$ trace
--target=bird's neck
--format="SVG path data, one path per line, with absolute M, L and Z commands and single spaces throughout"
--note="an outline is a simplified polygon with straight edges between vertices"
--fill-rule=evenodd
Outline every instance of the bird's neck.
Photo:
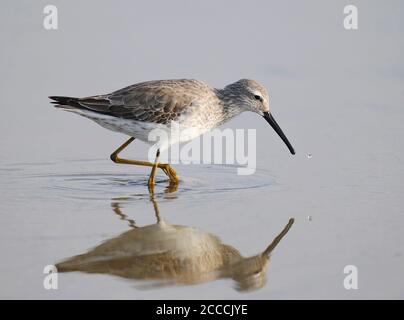
M 244 107 L 243 109 L 242 101 L 240 101 L 239 96 L 231 91 L 225 88 L 216 91 L 217 95 L 219 98 L 223 111 L 223 121 L 221 122 L 225 122 L 245 111 L 246 111 Z

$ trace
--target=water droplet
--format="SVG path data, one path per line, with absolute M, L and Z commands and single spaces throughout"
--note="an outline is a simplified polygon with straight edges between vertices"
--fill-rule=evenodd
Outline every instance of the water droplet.
M 310 153 L 308 153 L 307 156 L 308 159 L 311 159 L 312 158 L 312 154 Z
M 308 221 L 312 221 L 312 216 L 310 215 L 307 217 Z

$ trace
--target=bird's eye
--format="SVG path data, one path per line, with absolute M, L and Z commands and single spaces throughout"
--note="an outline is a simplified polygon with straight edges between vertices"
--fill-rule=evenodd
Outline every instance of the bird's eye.
M 257 100 L 262 101 L 262 97 L 258 95 L 254 95 L 254 98 Z

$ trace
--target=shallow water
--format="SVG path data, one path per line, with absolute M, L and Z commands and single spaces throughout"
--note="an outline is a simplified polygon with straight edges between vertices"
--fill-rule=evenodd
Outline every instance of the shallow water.
M 235 166 L 193 165 L 175 167 L 181 175 L 181 183 L 178 190 L 171 190 L 163 175 L 159 174 L 154 196 L 150 195 L 147 188 L 147 170 L 124 165 L 116 165 L 107 160 L 75 160 L 40 163 L 25 163 L 3 164 L 0 169 L 3 187 L 1 197 L 2 253 L 4 262 L 2 266 L 4 297 L 51 298 L 229 298 L 317 297 L 316 289 L 307 287 L 310 282 L 320 290 L 342 297 L 346 294 L 357 297 L 343 288 L 343 267 L 348 264 L 357 264 L 362 273 L 379 272 L 380 265 L 390 260 L 399 267 L 403 257 L 392 227 L 388 236 L 379 234 L 386 224 L 386 216 L 382 217 L 385 225 L 374 224 L 372 217 L 353 217 L 340 212 L 338 216 L 326 216 L 330 213 L 304 208 L 274 210 L 279 204 L 279 197 L 299 195 L 284 185 L 268 170 L 257 170 L 256 174 L 244 177 L 235 175 Z M 79 264 L 71 268 L 82 272 L 59 273 L 58 290 L 44 290 L 42 283 L 45 276 L 42 272 L 46 265 L 59 263 L 74 256 L 83 254 L 104 243 L 113 242 L 135 226 L 140 230 L 157 223 L 155 204 L 159 210 L 159 215 L 166 224 L 180 225 L 187 230 L 197 230 L 197 235 L 173 235 L 175 244 L 170 246 L 166 234 L 160 242 L 170 247 L 157 252 L 178 252 L 180 261 L 187 261 L 184 256 L 194 257 L 207 235 L 211 235 L 221 243 L 232 246 L 246 257 L 262 253 L 291 217 L 296 217 L 296 223 L 275 250 L 269 262 L 263 269 L 260 285 L 239 291 L 239 284 L 218 267 L 196 271 L 184 279 L 166 275 L 162 279 L 137 273 L 131 275 L 127 269 L 134 268 L 135 262 L 120 263 L 117 272 L 112 263 L 122 256 L 136 256 L 140 254 L 136 240 L 124 240 L 124 248 L 114 246 L 95 261 L 106 260 L 107 270 Z M 375 241 L 381 247 L 387 240 L 397 244 L 389 250 L 377 253 L 385 258 L 377 261 L 368 241 Z M 156 235 L 145 235 L 141 243 L 149 243 L 146 248 L 156 242 Z M 183 272 L 196 269 L 184 262 Z M 369 297 L 378 297 L 380 293 L 368 290 Z M 325 195 L 333 196 L 337 187 L 327 186 L 333 190 Z M 188 242 L 191 249 L 177 249 Z M 206 252 L 214 251 L 208 241 Z M 398 282 L 396 294 L 400 295 L 401 286 Z M 310 203 L 320 201 L 311 199 L 305 206 L 310 207 Z M 358 241 L 357 234 L 364 238 Z
M 194 291 L 197 298 L 200 293 L 192 286 L 201 285 L 208 291 L 211 282 L 223 282 L 224 287 L 237 289 L 240 285 L 240 274 L 253 280 L 262 274 L 258 287 L 251 285 L 240 291 L 251 291 L 260 289 L 266 282 L 267 262 L 257 272 L 255 264 L 249 269 L 233 276 L 239 280 L 238 285 L 233 283 L 228 273 L 241 263 L 238 258 L 224 269 L 220 267 L 222 258 L 230 253 L 223 247 L 218 230 L 227 228 L 224 218 L 241 213 L 236 202 L 239 193 L 243 193 L 243 197 L 256 196 L 269 189 L 278 192 L 283 189 L 267 170 L 257 170 L 255 174 L 241 180 L 235 173 L 236 167 L 221 165 L 177 166 L 181 176 L 181 184 L 173 190 L 163 175 L 159 175 L 153 195 L 147 189 L 147 174 L 127 172 L 132 170 L 131 166 L 117 166 L 106 160 L 75 160 L 43 163 L 4 164 L 0 169 L 4 191 L 0 199 L 2 208 L 12 208 L 16 215 L 2 216 L 2 224 L 15 227 L 3 231 L 2 238 L 8 240 L 4 261 L 13 261 L 15 269 L 5 280 L 11 284 L 14 275 L 38 273 L 34 281 L 40 285 L 31 287 L 32 291 L 26 291 L 26 297 L 74 297 L 78 293 L 71 287 L 74 282 L 80 287 L 89 281 L 96 281 L 97 286 L 126 286 L 126 290 L 118 289 L 122 293 L 127 290 L 134 290 L 127 298 L 142 297 L 144 292 L 137 293 L 133 288 L 148 290 L 158 289 L 154 297 L 164 296 L 171 286 L 181 286 L 179 296 L 190 298 L 190 292 Z M 96 275 L 86 276 L 77 282 L 78 273 L 67 273 L 60 275 L 59 286 L 70 286 L 70 290 L 58 290 L 51 294 L 41 288 L 42 269 L 47 265 L 52 265 L 76 255 L 85 253 L 91 248 L 104 243 L 115 242 L 123 232 L 133 230 L 138 233 L 153 226 L 158 226 L 157 215 L 164 225 L 158 234 L 145 234 L 141 243 L 146 247 L 157 246 L 156 253 L 177 252 L 179 264 L 184 264 L 177 273 L 185 273 L 183 277 L 166 276 L 161 279 L 155 276 L 127 275 L 124 270 L 134 269 L 135 261 L 121 262 L 117 271 L 112 266 L 119 257 L 137 256 L 146 257 L 148 253 L 138 249 L 140 239 L 135 236 L 134 240 L 123 239 L 123 249 L 119 245 L 95 260 L 106 260 L 106 267 L 100 268 L 78 264 L 68 271 L 94 269 Z M 288 221 L 284 220 L 282 224 L 272 228 L 278 231 L 269 237 L 264 233 L 261 245 L 250 245 L 248 232 L 241 232 L 232 242 L 244 242 L 249 254 L 261 254 Z M 218 250 L 226 250 L 219 257 L 208 259 L 206 268 L 197 271 L 193 266 L 199 258 Z M 81 297 L 114 297 L 106 292 L 90 291 L 88 287 Z M 191 235 L 183 231 L 170 236 L 164 233 L 174 223 L 184 230 L 192 230 Z M 219 201 L 222 209 L 218 210 L 211 207 L 215 201 Z M 24 277 L 18 281 L 25 286 L 28 279 Z M 146 283 L 154 280 L 164 281 L 159 284 Z M 28 273 L 24 260 L 30 264 Z M 162 275 L 165 268 L 163 262 L 161 268 Z M 187 242 L 190 248 L 182 249 Z M 14 281 L 12 288 L 19 288 Z M 6 297 L 14 297 L 11 291 Z M 20 217 L 29 214 L 26 220 Z M 247 224 L 251 217 L 246 216 Z M 220 227 L 216 224 L 221 220 Z M 191 269 L 192 275 L 187 274 Z M 21 241 L 24 245 L 18 246 Z
M 157 298 L 314 299 L 404 298 L 404 152 L 402 140 L 404 133 L 403 5 L 401 1 L 378 2 L 356 1 L 359 11 L 359 30 L 349 32 L 342 27 L 344 1 L 261 1 L 237 2 L 230 8 L 226 2 L 207 1 L 190 4 L 178 1 L 155 3 L 124 2 L 125 10 L 111 1 L 87 1 L 78 8 L 74 3 L 54 1 L 59 11 L 59 30 L 48 31 L 42 27 L 43 7 L 49 3 L 5 0 L 0 11 L 0 37 L 4 45 L 0 51 L 0 152 L 0 298 L 107 298 L 140 299 Z M 266 122 L 256 115 L 247 112 L 225 124 L 223 128 L 257 129 L 257 171 L 254 175 L 238 176 L 234 165 L 174 165 L 182 180 L 178 190 L 169 190 L 160 171 L 152 199 L 146 185 L 149 169 L 111 163 L 108 155 L 128 138 L 104 129 L 86 119 L 52 108 L 46 98 L 50 95 L 85 96 L 107 92 L 144 80 L 175 78 L 198 78 L 218 88 L 244 77 L 256 79 L 269 88 L 271 111 L 296 150 L 293 157 Z M 86 272 L 59 273 L 57 290 L 45 290 L 43 268 L 89 252 L 104 243 L 114 244 L 108 254 L 104 253 L 95 260 L 111 262 L 110 275 L 97 264 L 99 273 L 93 273 L 95 265 L 75 266 Z M 167 273 L 146 278 L 140 267 L 138 243 L 172 253 L 164 261 L 175 261 L 180 277 Z M 273 252 L 268 265 L 241 259 L 262 253 L 291 218 L 295 218 L 294 224 Z M 213 268 L 201 262 L 197 269 L 194 262 L 209 251 L 225 252 L 226 245 L 233 247 L 241 264 L 227 263 L 222 254 L 211 260 L 220 262 Z M 352 264 L 358 269 L 358 290 L 344 289 L 344 268 Z M 145 144 L 136 142 L 123 153 L 127 158 L 146 159 L 147 151 Z M 136 271 L 120 260 L 121 272 L 114 268 L 123 254 L 129 256 Z M 156 207 L 168 229 L 157 226 Z M 129 249 L 115 244 L 127 236 Z M 143 236 L 149 228 L 158 228 L 152 237 Z M 182 232 L 173 232 L 172 225 L 181 226 Z M 154 252 L 146 251 L 148 259 L 155 259 Z M 142 242 L 131 241 L 140 235 Z

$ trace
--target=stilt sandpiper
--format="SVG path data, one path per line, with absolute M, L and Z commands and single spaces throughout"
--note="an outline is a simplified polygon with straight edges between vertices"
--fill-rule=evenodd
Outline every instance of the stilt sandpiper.
M 169 164 L 159 163 L 160 150 L 167 149 L 172 143 L 189 141 L 212 129 L 217 127 L 244 111 L 249 111 L 259 114 L 269 123 L 287 146 L 291 153 L 295 154 L 294 149 L 270 112 L 269 107 L 269 96 L 267 90 L 255 80 L 243 79 L 226 86 L 222 89 L 215 89 L 201 81 L 188 79 L 166 80 L 149 81 L 135 84 L 108 94 L 77 98 L 61 96 L 53 96 L 49 97 L 56 107 L 87 117 L 105 128 L 128 135 L 129 139 L 111 154 L 110 158 L 116 163 L 120 163 L 144 166 L 148 166 L 152 168 L 148 182 L 149 187 L 154 186 L 157 167 L 162 169 L 168 177 L 171 184 L 178 185 L 179 179 L 175 171 Z M 150 144 L 155 144 L 148 139 L 150 131 L 157 128 L 169 132 L 173 124 L 182 129 L 189 129 L 186 135 L 180 135 L 176 140 L 168 134 L 168 139 L 160 142 L 154 163 L 148 161 L 121 159 L 118 154 L 136 138 Z

